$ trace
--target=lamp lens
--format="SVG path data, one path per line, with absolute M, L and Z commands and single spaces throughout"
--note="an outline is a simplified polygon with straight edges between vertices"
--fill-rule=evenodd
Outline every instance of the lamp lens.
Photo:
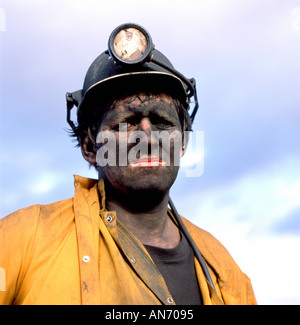
M 117 33 L 113 42 L 113 46 L 115 54 L 122 60 L 129 62 L 138 60 L 142 58 L 147 49 L 147 40 L 144 34 L 139 30 L 135 28 L 126 28 Z

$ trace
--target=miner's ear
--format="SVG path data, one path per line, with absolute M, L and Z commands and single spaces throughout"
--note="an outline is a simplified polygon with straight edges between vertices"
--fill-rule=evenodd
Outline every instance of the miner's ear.
M 88 134 L 86 134 L 82 139 L 80 142 L 82 155 L 83 155 L 84 159 L 87 161 L 92 165 L 96 165 L 96 152 L 94 147 L 94 143 L 91 140 Z
M 184 128 L 185 132 L 184 130 L 182 140 L 182 145 L 180 153 L 180 157 L 183 157 L 187 149 L 188 144 L 189 140 L 189 137 L 190 131 L 187 131 L 186 124 L 186 122 L 184 122 Z

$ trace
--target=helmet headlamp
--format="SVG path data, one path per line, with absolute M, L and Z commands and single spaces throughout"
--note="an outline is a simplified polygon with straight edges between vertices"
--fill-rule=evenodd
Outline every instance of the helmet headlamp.
M 108 44 L 108 48 L 109 54 L 113 57 L 116 62 L 123 64 L 134 64 L 143 63 L 149 61 L 151 57 L 152 52 L 154 48 L 150 34 L 142 27 L 138 25 L 134 24 L 125 24 L 116 28 L 111 34 L 109 38 Z

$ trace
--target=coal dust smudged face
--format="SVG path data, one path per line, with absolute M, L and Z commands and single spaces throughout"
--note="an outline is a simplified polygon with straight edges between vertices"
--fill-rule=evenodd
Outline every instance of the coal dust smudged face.
M 167 193 L 177 177 L 179 161 L 182 145 L 182 133 L 181 126 L 177 111 L 173 100 L 170 96 L 163 94 L 152 96 L 147 96 L 142 93 L 137 95 L 125 97 L 116 101 L 114 107 L 106 112 L 101 121 L 98 135 L 108 133 L 112 135 L 115 139 L 115 150 L 110 150 L 110 161 L 116 163 L 104 165 L 101 169 L 102 176 L 107 184 L 116 191 L 126 194 L 137 192 Z M 160 138 L 156 135 L 165 135 Z

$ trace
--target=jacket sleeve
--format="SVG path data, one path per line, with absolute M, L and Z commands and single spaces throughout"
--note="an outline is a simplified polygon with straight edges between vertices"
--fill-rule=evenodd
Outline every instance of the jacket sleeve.
M 1 219 L 0 220 L 0 305 L 9 305 L 14 304 L 15 297 L 18 295 L 19 288 L 25 276 L 27 267 L 29 263 L 38 221 L 40 208 L 37 204 L 17 211 Z
M 257 305 L 257 303 L 253 288 L 251 282 L 250 278 L 246 275 L 245 274 L 246 290 L 246 295 L 247 299 L 246 304 L 249 305 Z

